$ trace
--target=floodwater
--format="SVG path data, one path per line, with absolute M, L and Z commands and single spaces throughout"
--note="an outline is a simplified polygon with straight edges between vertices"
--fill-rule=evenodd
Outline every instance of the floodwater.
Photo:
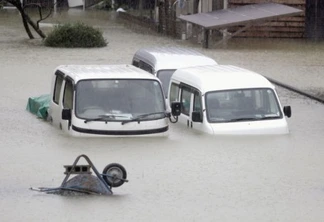
M 202 49 L 199 45 L 159 36 L 141 29 L 127 28 L 122 24 L 112 20 L 114 16 L 106 12 L 97 13 L 72 10 L 67 13 L 62 11 L 49 20 L 54 23 L 75 20 L 82 20 L 90 24 L 101 27 L 109 43 L 108 47 L 97 49 L 66 49 L 46 48 L 40 45 L 40 39 L 28 40 L 16 11 L 0 11 L 0 68 L 1 72 L 0 91 L 0 117 L 1 121 L 0 136 L 1 145 L 0 168 L 0 221 L 194 221 L 308 221 L 324 221 L 324 148 L 324 120 L 323 116 L 324 106 L 307 98 L 278 87 L 278 92 L 283 105 L 292 105 L 293 115 L 288 121 L 291 131 L 289 135 L 279 136 L 210 136 L 189 132 L 176 125 L 171 125 L 170 134 L 168 138 L 101 138 L 85 139 L 68 137 L 59 130 L 33 116 L 25 110 L 28 97 L 49 93 L 51 78 L 55 67 L 62 64 L 111 64 L 130 63 L 132 55 L 138 48 L 146 46 L 180 46 L 193 48 L 212 57 L 221 64 L 231 64 L 254 70 L 273 78 L 314 93 L 322 92 L 324 88 L 323 67 L 324 44 L 308 42 L 301 40 L 254 40 L 235 39 L 230 41 L 226 47 Z M 28 187 L 58 187 L 64 178 L 64 165 L 71 164 L 79 154 L 87 154 L 100 172 L 109 163 L 116 162 L 125 166 L 130 182 L 114 190 L 114 196 L 58 196 L 30 191 Z

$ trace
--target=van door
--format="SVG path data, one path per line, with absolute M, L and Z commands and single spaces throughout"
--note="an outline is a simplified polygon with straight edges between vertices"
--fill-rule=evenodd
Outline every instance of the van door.
M 54 126 L 58 127 L 60 126 L 61 118 L 61 108 L 62 104 L 61 103 L 62 87 L 64 79 L 64 74 L 58 71 L 55 74 L 53 81 L 52 90 L 52 96 L 49 111 L 49 117 Z
M 180 89 L 180 94 L 181 110 L 181 114 L 178 118 L 179 123 L 186 125 L 189 128 L 191 125 L 191 116 L 193 99 L 193 95 L 192 91 L 189 87 L 185 86 L 181 86 Z
M 201 131 L 204 131 L 203 126 L 204 128 L 203 121 L 204 123 L 204 119 L 203 110 L 204 110 L 203 105 L 201 92 L 197 91 L 199 90 L 194 90 L 193 92 L 193 96 L 192 111 L 198 113 L 200 113 L 201 121 L 192 121 L 192 116 L 191 114 L 190 124 L 190 128 Z
M 177 83 L 173 82 L 171 82 L 170 87 L 168 101 L 169 99 L 169 104 L 171 107 L 171 103 L 175 101 L 180 101 L 181 103 L 181 114 L 182 115 L 178 116 L 178 121 L 180 124 L 191 128 L 192 126 L 191 115 L 193 108 L 198 106 L 198 104 L 194 105 L 193 106 L 194 100 L 194 93 L 192 92 L 198 92 L 194 90 L 190 86 Z
M 74 92 L 74 85 L 73 81 L 69 78 L 66 78 L 65 81 L 63 94 L 62 99 L 62 104 L 64 109 L 69 109 L 71 110 L 71 114 L 75 111 L 73 110 Z M 73 115 L 71 115 L 71 120 L 63 120 L 62 115 L 60 116 L 61 122 L 61 126 L 63 131 L 68 132 L 71 128 Z M 59 113 L 62 113 L 62 109 L 61 112 Z

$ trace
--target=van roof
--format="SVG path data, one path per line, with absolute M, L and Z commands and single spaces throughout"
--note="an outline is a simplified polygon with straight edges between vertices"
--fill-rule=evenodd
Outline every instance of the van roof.
M 162 69 L 177 69 L 185 67 L 197 66 L 208 65 L 213 65 L 218 63 L 211 58 L 204 55 L 194 50 L 190 49 L 183 48 L 177 47 L 151 47 L 149 48 L 142 48 L 137 51 L 134 56 L 133 59 L 136 57 L 152 66 L 154 69 L 154 71 L 158 71 Z
M 89 79 L 117 79 L 115 78 L 122 79 L 158 79 L 154 75 L 147 73 L 147 72 L 132 65 L 123 64 L 121 65 L 62 65 L 57 67 L 56 69 L 62 72 L 70 77 L 76 82 L 80 80 Z
M 275 88 L 273 84 L 260 74 L 253 72 L 249 70 L 234 66 L 230 65 L 214 65 L 210 66 L 203 66 L 187 68 L 179 69 L 173 74 L 172 79 L 181 82 L 185 83 L 194 87 L 200 90 L 203 94 L 209 91 L 222 90 L 236 89 L 253 88 Z

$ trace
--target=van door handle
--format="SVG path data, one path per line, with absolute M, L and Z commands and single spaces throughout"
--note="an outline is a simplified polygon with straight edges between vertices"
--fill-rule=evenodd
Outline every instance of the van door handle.
M 189 120 L 187 120 L 187 127 L 189 127 Z
M 193 128 L 193 122 L 191 120 L 190 126 L 191 124 L 191 128 Z

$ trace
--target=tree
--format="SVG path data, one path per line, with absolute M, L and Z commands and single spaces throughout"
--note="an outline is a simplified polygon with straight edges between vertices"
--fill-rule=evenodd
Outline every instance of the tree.
M 42 6 L 39 4 L 31 3 L 33 4 L 24 4 L 19 0 L 4 0 L 4 2 L 7 2 L 11 4 L 16 7 L 18 11 L 19 11 L 22 18 L 22 21 L 27 34 L 30 39 L 34 39 L 34 37 L 30 29 L 30 26 L 34 29 L 39 36 L 44 39 L 46 36 L 39 26 L 39 22 L 46 19 L 47 18 L 51 15 L 53 7 L 52 6 L 48 14 L 44 17 L 43 18 L 42 10 Z M 26 11 L 26 9 L 29 7 L 36 7 L 38 10 L 40 19 L 35 22 L 31 19 Z

